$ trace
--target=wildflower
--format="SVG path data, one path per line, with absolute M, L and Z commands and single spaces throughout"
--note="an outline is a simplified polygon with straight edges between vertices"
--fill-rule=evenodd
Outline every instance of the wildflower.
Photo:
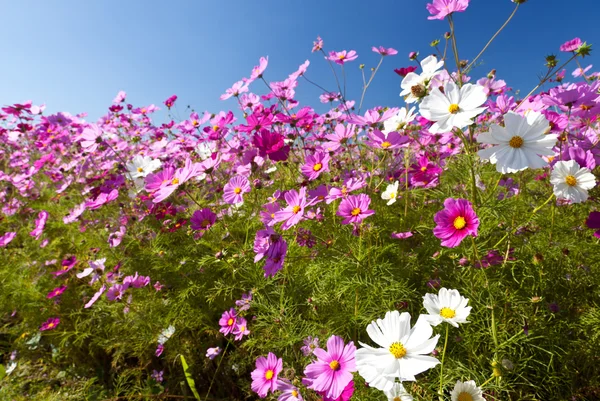
M 438 70 L 443 67 L 444 63 L 443 61 L 438 61 L 435 56 L 432 55 L 425 58 L 421 63 L 422 73 L 417 75 L 415 72 L 408 72 L 401 83 L 401 89 L 400 96 L 405 98 L 406 103 L 414 103 L 426 96 L 428 83 L 440 72 Z
M 235 328 L 237 318 L 237 314 L 234 308 L 230 308 L 230 310 L 223 312 L 222 316 L 219 321 L 221 327 L 219 331 L 225 335 L 232 333 Z
M 112 189 L 109 193 L 102 192 L 92 200 L 93 199 L 88 199 L 85 203 L 85 208 L 91 210 L 95 210 L 99 208 L 105 204 L 110 202 L 114 200 L 118 197 L 119 193 L 117 189 Z
M 307 356 L 313 353 L 314 350 L 319 347 L 319 339 L 316 337 L 309 336 L 303 340 L 303 347 L 300 349 L 304 356 Z
M 85 152 L 92 153 L 96 151 L 99 144 L 103 143 L 102 134 L 102 130 L 98 126 L 94 124 L 90 124 L 89 127 L 84 128 L 82 132 L 78 137 L 82 147 Z
M 311 248 L 316 244 L 316 240 L 311 231 L 307 229 L 299 228 L 296 235 L 296 242 L 299 246 Z
M 250 183 L 249 183 L 248 179 L 242 176 L 233 176 L 229 181 L 223 188 L 223 199 L 229 204 L 237 204 L 243 202 L 243 194 L 251 191 Z
M 405 126 L 412 122 L 417 117 L 414 113 L 415 107 L 413 107 L 409 110 L 407 106 L 406 108 L 401 108 L 396 115 L 393 116 L 389 119 L 384 122 L 384 128 L 382 132 L 387 135 L 391 132 L 396 132 L 400 131 L 405 128 Z
M 142 178 L 153 172 L 162 166 L 162 162 L 157 159 L 153 159 L 148 156 L 136 155 L 130 162 L 125 165 L 128 171 L 128 174 L 131 179 Z
M 247 328 L 247 323 L 246 319 L 242 317 L 238 317 L 236 320 L 235 328 L 232 332 L 234 335 L 236 341 L 240 341 L 246 334 L 246 336 L 250 334 L 250 332 Z
M 594 234 L 595 237 L 600 238 L 600 212 L 594 211 L 595 212 L 591 212 L 586 221 L 586 226 L 591 229 L 597 229 L 597 230 Z
M 49 216 L 48 212 L 44 210 L 40 211 L 37 218 L 36 217 L 35 225 L 35 229 L 30 232 L 30 236 L 34 237 L 37 241 L 38 240 L 40 239 L 44 228 L 46 223 Z
M 355 136 L 356 128 L 355 124 L 349 124 L 346 126 L 340 123 L 335 126 L 334 133 L 325 135 L 325 138 L 330 141 L 323 143 L 323 148 L 328 151 L 335 151 L 349 142 L 349 140 Z
M 251 374 L 252 380 L 251 389 L 258 394 L 260 398 L 265 398 L 269 391 L 273 392 L 278 389 L 277 378 L 278 380 L 278 374 L 283 370 L 283 363 L 281 358 L 278 359 L 276 355 L 270 352 L 269 352 L 268 357 L 259 357 L 256 361 L 256 369 Z
M 265 71 L 268 64 L 268 55 L 265 59 L 265 57 L 261 57 L 259 60 L 259 65 L 254 67 L 251 72 L 250 81 L 253 81 L 258 78 L 262 78 L 264 71 Z
M 449 198 L 444 201 L 444 208 L 435 215 L 434 220 L 437 225 L 434 229 L 433 232 L 436 237 L 442 240 L 441 245 L 452 248 L 458 246 L 463 239 L 468 235 L 477 236 L 477 231 L 479 224 L 479 220 L 470 202 L 464 199 L 457 199 Z
M 264 274 L 265 277 L 274 276 L 283 266 L 288 247 L 286 241 L 280 236 L 278 236 L 278 239 L 271 244 L 266 252 L 267 258 L 265 265 L 263 267 L 265 273 Z
M 369 196 L 365 194 L 361 194 L 357 195 L 350 195 L 340 203 L 338 210 L 336 214 L 344 219 L 340 224 L 360 223 L 367 217 L 372 215 L 376 212 L 373 210 L 369 210 L 370 200 Z
M 164 379 L 163 378 L 163 374 L 164 372 L 162 370 L 160 371 L 153 370 L 151 377 L 152 378 L 158 383 L 162 383 Z
M 417 67 L 418 66 L 411 66 L 407 67 L 403 67 L 398 69 L 394 69 L 394 73 L 395 72 L 402 77 L 405 77 L 408 73 L 416 71 Z
M 302 401 L 303 399 L 300 393 L 298 388 L 290 383 L 287 379 L 278 379 L 277 384 L 278 390 L 282 392 L 278 397 L 278 401 Z
M 50 318 L 40 326 L 39 330 L 42 331 L 52 330 L 56 328 L 56 327 L 60 322 L 60 318 L 56 317 L 52 318 Z
M 251 291 L 246 294 L 242 294 L 242 296 L 240 300 L 235 300 L 235 305 L 239 307 L 239 311 L 244 311 L 249 309 L 250 308 L 250 304 L 252 300 L 252 291 Z
M 524 117 L 510 110 L 504 117 L 504 127 L 492 123 L 489 132 L 484 132 L 478 135 L 477 141 L 481 143 L 497 145 L 486 149 L 479 150 L 478 155 L 483 159 L 489 159 L 492 164 L 496 164 L 496 171 L 503 173 L 511 173 L 524 170 L 528 168 L 541 168 L 548 164 L 541 156 L 554 156 L 553 148 L 557 139 L 557 134 L 545 134 L 549 126 L 548 120 L 541 113 L 531 111 Z
M 427 9 L 432 15 L 427 18 L 430 20 L 435 20 L 433 19 L 443 20 L 445 17 L 454 12 L 464 12 L 469 5 L 469 0 L 433 0 L 433 2 L 426 5 Z
M 470 313 L 471 307 L 467 307 L 468 300 L 459 294 L 458 290 L 449 290 L 445 288 L 441 288 L 438 294 L 427 294 L 423 297 L 424 301 L 423 304 L 429 314 L 424 316 L 432 326 L 436 326 L 443 322 L 447 322 L 458 329 L 459 323 L 468 323 L 466 319 Z
M 316 41 L 313 41 L 313 45 L 312 52 L 314 52 L 322 50 L 323 46 L 323 41 L 321 37 L 319 36 L 318 36 Z
M 174 106 L 174 104 L 178 97 L 176 95 L 172 95 L 164 102 L 165 106 L 169 109 Z
M 320 348 L 315 349 L 313 352 L 317 359 L 305 368 L 304 373 L 306 377 L 303 381 L 307 383 L 308 387 L 318 392 L 323 392 L 326 397 L 335 399 L 339 397 L 344 389 L 353 378 L 352 372 L 356 371 L 355 353 L 356 349 L 352 341 L 345 345 L 343 339 L 337 336 L 331 336 L 327 342 L 327 351 Z
M 67 287 L 66 285 L 62 285 L 54 289 L 48 293 L 46 298 L 51 299 L 61 295 L 66 289 Z
M 444 94 L 437 87 L 432 89 L 428 96 L 424 98 L 420 105 L 420 111 L 421 115 L 431 121 L 436 122 L 428 129 L 432 134 L 449 132 L 454 128 L 463 128 L 473 123 L 472 118 L 483 112 L 486 108 L 481 106 L 485 103 L 487 98 L 484 88 L 480 85 L 466 84 L 459 88 L 454 82 L 450 81 L 444 84 Z
M 206 357 L 212 360 L 218 355 L 219 355 L 221 351 L 220 347 L 215 347 L 213 348 L 208 348 L 206 353 Z
M 400 182 L 396 181 L 394 183 L 387 185 L 386 190 L 381 194 L 381 198 L 384 200 L 388 200 L 387 205 L 391 205 L 396 202 L 397 197 L 398 193 L 399 183 Z
M 410 328 L 410 315 L 407 311 L 401 314 L 397 311 L 388 311 L 384 319 L 373 321 L 366 329 L 369 336 L 380 348 L 375 348 L 362 343 L 362 347 L 356 351 L 356 362 L 359 373 L 370 386 L 386 392 L 391 391 L 397 378 L 401 381 L 416 381 L 415 376 L 435 366 L 439 363 L 437 359 L 426 355 L 433 351 L 439 339 L 439 335 L 430 338 L 433 332 L 432 328 L 424 317 L 419 317 L 414 327 Z
M 582 42 L 580 38 L 577 37 L 573 39 L 566 42 L 560 46 L 560 51 L 567 52 L 573 52 L 577 50 L 582 44 Z
M 398 148 L 405 143 L 409 142 L 409 138 L 400 134 L 397 132 L 392 132 L 385 134 L 378 130 L 374 130 L 367 133 L 370 140 L 366 143 L 375 148 L 386 150 L 390 150 Z
M 240 81 L 235 82 L 230 89 L 229 87 L 225 92 L 225 93 L 220 96 L 220 100 L 224 100 L 228 99 L 233 96 L 238 97 L 241 93 L 248 92 L 248 82 Z
M 216 220 L 217 215 L 213 212 L 212 212 L 210 208 L 203 208 L 205 209 L 195 211 L 190 219 L 190 225 L 193 230 L 200 230 L 204 231 L 207 230 L 213 226 Z
M 385 395 L 388 397 L 388 401 L 413 401 L 413 397 L 409 394 L 401 383 L 395 382 L 391 390 L 385 392 Z
M 163 344 L 163 345 L 172 337 L 175 332 L 175 327 L 172 325 L 170 325 L 159 334 L 158 340 L 158 344 Z
M 106 298 L 111 301 L 117 300 L 121 300 L 124 294 L 127 289 L 127 287 L 122 285 L 123 284 L 116 284 L 109 288 L 106 294 Z
M 303 216 L 305 207 L 309 206 L 311 204 L 307 201 L 306 194 L 306 188 L 302 187 L 299 192 L 299 193 L 294 190 L 287 191 L 284 196 L 284 197 L 288 204 L 287 207 L 274 213 L 274 217 L 273 222 L 284 222 L 281 227 L 284 231 L 292 227 L 301 221 Z
M 588 197 L 588 190 L 594 188 L 596 184 L 595 176 L 585 167 L 581 168 L 579 164 L 573 160 L 567 161 L 560 161 L 556 163 L 552 171 L 550 181 L 554 186 L 554 195 L 559 199 L 565 199 L 575 203 L 580 203 L 586 201 Z
M 303 174 L 310 180 L 314 180 L 319 177 L 321 173 L 329 171 L 329 162 L 330 158 L 329 154 L 321 151 L 317 151 L 311 155 L 306 155 L 304 165 L 300 169 Z
M 261 129 L 260 132 L 255 133 L 253 137 L 253 143 L 259 150 L 259 155 L 264 158 L 267 157 L 273 161 L 283 161 L 287 160 L 291 146 L 285 144 L 283 135 L 277 132 L 273 132 L 266 129 Z
M 0 236 L 0 248 L 5 247 L 15 238 L 17 233 L 15 232 L 6 232 L 4 235 Z
M 155 356 L 158 357 L 164 352 L 164 345 L 162 344 L 158 344 L 157 349 L 155 351 Z
M 347 62 L 355 60 L 358 56 L 354 50 L 349 51 L 344 50 L 340 52 L 332 51 L 330 51 L 328 57 L 326 57 L 327 60 L 335 62 L 337 64 L 342 65 Z
M 391 235 L 392 238 L 399 239 L 404 239 L 409 238 L 413 236 L 412 232 L 408 231 L 410 232 L 393 232 Z
M 451 401 L 485 401 L 481 389 L 477 386 L 473 380 L 462 382 L 459 379 L 456 383 L 454 388 L 451 393 Z
M 377 47 L 373 46 L 372 49 L 372 51 L 377 53 L 381 55 L 382 56 L 394 55 L 398 54 L 398 51 L 392 48 L 385 48 L 382 46 Z
M 85 309 L 89 308 L 99 299 L 106 289 L 106 285 L 102 285 L 101 287 L 94 295 L 84 306 Z

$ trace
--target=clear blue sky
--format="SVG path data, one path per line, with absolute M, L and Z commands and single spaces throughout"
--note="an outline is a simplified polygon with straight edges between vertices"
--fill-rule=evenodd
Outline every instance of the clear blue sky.
M 360 95 L 359 63 L 365 63 L 368 68 L 376 64 L 379 56 L 370 51 L 372 45 L 396 48 L 400 54 L 386 59 L 380 73 L 367 93 L 366 106 L 382 105 L 397 106 L 402 102 L 398 96 L 400 79 L 392 69 L 410 65 L 406 54 L 415 49 L 423 56 L 433 52 L 428 43 L 448 30 L 446 21 L 427 21 L 426 0 L 382 0 L 375 2 L 348 0 L 270 0 L 255 2 L 235 0 L 197 0 L 165 1 L 112 0 L 90 1 L 75 0 L 39 1 L 5 1 L 1 7 L 0 35 L 4 39 L 0 67 L 0 104 L 8 104 L 31 99 L 36 104 L 46 103 L 48 112 L 67 111 L 73 114 L 86 111 L 91 121 L 105 113 L 118 90 L 126 90 L 129 101 L 137 105 L 160 104 L 170 95 L 177 94 L 179 112 L 189 104 L 197 110 L 216 112 L 235 108 L 234 100 L 220 101 L 219 96 L 234 82 L 249 75 L 260 56 L 269 56 L 267 80 L 282 80 L 308 58 L 311 62 L 307 75 L 332 91 L 336 86 L 328 66 L 321 55 L 311 53 L 312 42 L 319 34 L 324 40 L 326 50 L 355 49 L 360 57 L 348 65 L 348 97 L 358 99 Z M 536 76 L 542 73 L 545 54 L 557 53 L 560 44 L 577 36 L 600 47 L 600 32 L 597 28 L 597 19 L 600 14 L 600 0 L 530 0 L 521 6 L 515 18 L 483 57 L 485 65 L 475 70 L 472 76 L 479 78 L 495 67 L 498 78 L 504 79 L 514 88 L 526 93 L 538 82 Z M 461 59 L 472 59 L 513 10 L 514 4 L 509 0 L 472 0 L 468 11 L 455 16 Z M 304 104 L 318 105 L 320 91 L 301 80 L 297 98 Z M 597 47 L 584 64 L 600 63 Z M 251 88 L 256 93 L 265 93 L 262 84 L 256 81 Z

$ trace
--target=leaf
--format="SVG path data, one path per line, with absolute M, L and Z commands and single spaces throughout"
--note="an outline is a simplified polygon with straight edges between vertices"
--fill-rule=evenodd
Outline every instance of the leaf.
M 201 401 L 200 395 L 198 393 L 195 386 L 195 382 L 189 370 L 189 367 L 183 355 L 180 355 L 180 357 L 182 364 L 184 372 L 188 385 L 193 393 L 195 398 L 199 401 Z
M 0 380 L 1 380 L 6 376 L 5 367 L 2 365 L 0 365 Z

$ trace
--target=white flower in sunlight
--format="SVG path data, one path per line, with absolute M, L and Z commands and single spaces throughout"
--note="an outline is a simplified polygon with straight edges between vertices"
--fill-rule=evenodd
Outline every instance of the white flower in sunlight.
M 483 86 L 470 84 L 465 84 L 460 88 L 453 82 L 447 82 L 444 86 L 444 93 L 441 92 L 439 88 L 433 88 L 428 96 L 424 98 L 420 105 L 420 112 L 422 116 L 431 121 L 436 122 L 428 129 L 432 134 L 449 132 L 454 128 L 463 128 L 473 123 L 472 119 L 484 111 L 487 107 L 481 107 L 487 99 Z
M 16 368 L 17 366 L 17 362 L 12 361 L 8 363 L 5 369 L 5 371 L 6 375 L 10 375 Z
M 385 191 L 381 194 L 381 198 L 385 200 L 388 200 L 387 205 L 390 205 L 396 202 L 397 196 L 398 194 L 399 182 L 397 181 L 392 184 L 387 185 L 387 187 Z
M 402 130 L 405 126 L 411 122 L 416 118 L 416 114 L 414 114 L 415 107 L 413 107 L 409 110 L 406 106 L 406 108 L 401 108 L 396 115 L 393 116 L 389 119 L 384 122 L 384 129 L 380 132 L 383 132 L 386 136 L 391 132 L 397 132 Z
M 167 342 L 173 335 L 175 332 L 175 327 L 171 325 L 168 328 L 163 330 L 159 335 L 158 339 L 158 343 L 162 345 L 163 344 Z
M 410 327 L 410 314 L 406 312 L 401 314 L 397 311 L 386 312 L 385 318 L 374 321 L 366 328 L 369 336 L 380 348 L 376 348 L 360 343 L 362 347 L 356 351 L 356 365 L 359 373 L 370 386 L 386 392 L 392 390 L 396 378 L 402 381 L 416 381 L 415 376 L 439 364 L 437 359 L 427 355 L 433 351 L 439 339 L 439 335 L 429 338 L 433 333 L 432 328 L 423 316 L 420 316 L 413 328 Z
M 209 158 L 213 153 L 217 151 L 217 146 L 215 142 L 211 141 L 212 142 L 203 142 L 196 146 L 195 150 L 201 160 L 205 160 Z
M 414 103 L 421 99 L 427 92 L 427 87 L 431 79 L 440 72 L 439 70 L 444 64 L 443 60 L 438 62 L 435 56 L 431 55 L 421 61 L 422 74 L 417 74 L 413 72 L 408 73 L 401 82 L 402 91 L 399 95 L 405 98 L 406 103 Z
M 413 401 L 413 397 L 407 392 L 401 383 L 395 382 L 391 390 L 385 392 L 385 394 L 388 398 L 388 401 Z
M 489 159 L 492 164 L 496 164 L 496 171 L 503 173 L 512 173 L 524 170 L 528 168 L 542 168 L 548 164 L 541 156 L 554 156 L 553 148 L 557 139 L 557 134 L 544 134 L 549 127 L 549 121 L 539 112 L 530 111 L 525 117 L 510 110 L 504 117 L 505 128 L 494 123 L 490 127 L 490 131 L 479 134 L 476 140 L 480 143 L 491 144 L 495 146 L 477 151 L 481 159 Z
M 586 201 L 588 197 L 588 190 L 594 188 L 596 184 L 595 177 L 588 168 L 582 167 L 573 159 L 568 161 L 560 161 L 555 164 L 551 174 L 550 182 L 554 185 L 554 195 L 559 199 L 565 199 L 575 203 L 580 203 Z
M 457 289 L 449 290 L 445 288 L 441 288 L 438 294 L 425 294 L 423 303 L 429 315 L 424 315 L 427 320 L 432 326 L 436 326 L 445 321 L 455 327 L 459 327 L 459 324 L 468 323 L 466 319 L 470 313 L 472 307 L 467 307 L 468 299 L 460 295 Z
M 451 401 L 485 401 L 481 390 L 476 384 L 473 380 L 462 382 L 459 379 L 456 383 L 454 388 L 451 393 Z
M 144 156 L 138 155 L 133 158 L 133 160 L 125 165 L 128 171 L 128 175 L 131 179 L 135 179 L 145 177 L 149 174 L 153 172 L 162 166 L 161 161 L 157 159 L 153 159 L 148 156 Z

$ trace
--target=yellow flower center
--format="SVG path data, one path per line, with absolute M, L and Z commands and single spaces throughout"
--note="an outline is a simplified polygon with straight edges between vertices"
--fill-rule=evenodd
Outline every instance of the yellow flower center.
M 50 323 L 49 323 L 47 327 L 50 328 L 52 328 L 56 325 L 52 322 Z
M 138 166 L 137 171 L 141 173 L 142 172 L 144 171 L 143 168 L 139 167 Z
M 403 358 L 405 356 L 407 352 L 405 348 L 401 343 L 397 342 L 390 344 L 389 350 L 392 355 L 397 359 Z
M 313 166 L 313 170 L 316 171 L 320 171 L 322 169 L 322 165 L 321 163 L 317 163 Z
M 428 167 L 424 166 L 419 169 L 423 172 L 424 172 L 428 169 L 426 168 Z
M 300 212 L 301 208 L 302 207 L 295 205 L 297 206 L 294 206 L 292 210 L 294 214 L 296 214 Z
M 229 318 L 227 322 L 228 327 L 229 326 L 232 326 L 234 322 L 234 319 L 233 318 Z
M 473 401 L 473 398 L 471 394 L 467 392 L 462 392 L 458 395 L 457 400 L 460 401 Z
M 179 180 L 178 178 L 174 178 L 171 182 L 172 185 L 177 185 L 179 184 Z
M 460 108 L 458 104 L 454 104 L 454 103 L 449 106 L 448 111 L 452 114 L 457 114 Z
M 351 215 L 354 216 L 356 216 L 360 214 L 361 213 L 361 209 L 359 208 L 355 208 L 351 211 Z
M 338 59 L 342 60 L 345 59 L 345 55 L 341 54 L 338 56 Z
M 236 187 L 234 190 L 235 195 L 236 194 L 240 194 L 242 191 L 240 187 Z
M 299 394 L 297 390 L 293 389 L 295 390 L 291 390 L 293 391 L 291 392 L 292 396 L 297 398 Z
M 240 332 L 244 332 L 246 330 L 245 326 L 239 326 L 239 330 Z
M 386 141 L 382 143 L 381 146 L 384 149 L 386 149 L 390 147 L 391 145 L 391 143 L 387 141 Z
M 275 214 L 273 213 L 269 216 L 272 218 L 276 217 L 275 216 Z
M 455 310 L 452 309 L 447 307 L 443 307 L 440 311 L 440 316 L 444 317 L 442 318 L 450 319 L 454 318 L 456 315 L 456 314 Z
M 218 131 L 219 127 L 220 126 L 215 125 L 211 128 L 213 128 L 213 131 Z
M 340 368 L 340 364 L 337 360 L 333 360 L 329 365 L 332 370 L 334 371 L 338 371 Z
M 458 230 L 459 230 L 463 229 L 466 225 L 466 221 L 464 217 L 460 216 L 459 216 L 457 217 L 456 217 L 453 223 L 454 228 Z
M 577 180 L 574 176 L 570 175 L 568 175 L 565 179 L 566 184 L 572 187 L 577 185 Z
M 401 401 L 401 397 L 399 396 L 397 396 L 393 398 L 393 401 Z
M 270 369 L 265 372 L 265 379 L 270 380 L 273 378 L 274 374 L 273 370 Z
M 147 109 L 146 108 L 142 108 L 141 111 L 144 115 L 147 111 Z
M 199 124 L 200 123 L 196 120 L 192 120 L 192 125 L 194 126 L 198 126 Z
M 397 195 L 395 192 L 391 192 L 389 195 L 390 199 L 395 199 Z
M 523 139 L 519 136 L 514 136 L 510 139 L 509 144 L 509 146 L 513 148 L 520 148 L 523 144 L 524 143 Z

